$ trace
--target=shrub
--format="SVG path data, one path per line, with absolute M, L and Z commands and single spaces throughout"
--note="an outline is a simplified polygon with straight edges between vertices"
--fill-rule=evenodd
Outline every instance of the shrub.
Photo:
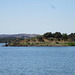
M 75 46 L 75 43 L 70 42 L 69 44 L 68 42 L 68 46 Z

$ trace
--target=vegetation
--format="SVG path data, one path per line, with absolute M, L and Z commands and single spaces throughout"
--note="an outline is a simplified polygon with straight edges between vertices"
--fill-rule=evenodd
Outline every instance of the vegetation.
M 50 33 L 52 32 L 48 32 L 43 35 L 40 35 L 32 38 L 28 38 L 24 39 L 26 38 L 22 39 L 21 38 L 17 40 L 18 39 L 14 39 L 13 41 L 11 41 L 7 44 L 5 45 L 8 46 L 75 46 L 75 33 L 72 33 L 68 35 L 66 33 L 62 34 L 60 32 Z M 21 40 L 20 41 L 20 39 L 21 39 Z
M 14 41 L 15 39 L 16 42 L 22 40 L 24 40 L 24 38 L 20 38 L 12 37 L 3 37 L 5 38 L 0 38 L 0 43 L 9 43 Z
M 70 43 L 69 41 L 68 46 L 75 46 L 75 43 L 71 42 Z

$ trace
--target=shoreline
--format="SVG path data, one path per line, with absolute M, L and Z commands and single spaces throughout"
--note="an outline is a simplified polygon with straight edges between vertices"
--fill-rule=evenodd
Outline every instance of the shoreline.
M 31 45 L 33 46 L 29 45 L 28 46 L 26 45 L 4 45 L 1 47 L 72 47 L 70 46 L 74 47 L 75 45 L 74 46 L 66 44 L 67 45 L 64 45 L 60 44 L 62 45 L 58 44 L 56 45 Z

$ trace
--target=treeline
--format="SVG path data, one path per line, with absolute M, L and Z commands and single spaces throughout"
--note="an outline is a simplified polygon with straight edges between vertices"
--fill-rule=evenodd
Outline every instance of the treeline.
M 0 43 L 9 43 L 15 41 L 25 40 L 23 39 L 25 38 L 21 38 L 11 37 L 3 37 L 5 38 L 0 38 Z
M 40 41 L 44 38 L 48 39 L 51 38 L 52 40 L 56 38 L 56 39 L 60 40 L 61 39 L 67 41 L 69 38 L 71 41 L 75 41 L 75 33 L 72 33 L 68 35 L 69 34 L 65 33 L 61 34 L 60 32 L 51 33 L 53 32 L 49 32 L 45 33 L 45 34 L 41 36 L 37 36 L 37 39 L 41 40 Z

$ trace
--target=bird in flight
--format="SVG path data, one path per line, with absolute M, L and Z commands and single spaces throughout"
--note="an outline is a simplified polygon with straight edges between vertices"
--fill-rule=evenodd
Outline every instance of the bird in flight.
M 55 9 L 55 6 L 54 5 L 50 5 L 51 8 L 54 9 Z

